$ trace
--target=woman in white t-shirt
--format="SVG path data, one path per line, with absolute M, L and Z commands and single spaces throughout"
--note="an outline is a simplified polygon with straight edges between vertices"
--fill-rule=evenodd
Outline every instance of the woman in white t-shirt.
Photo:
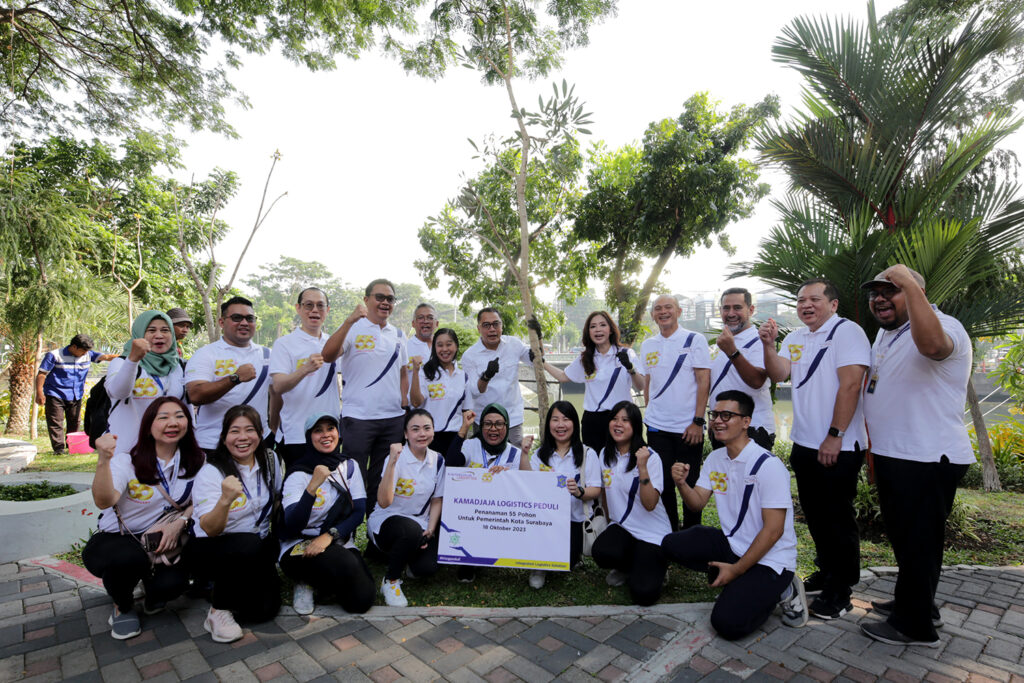
M 402 590 L 402 571 L 407 567 L 408 578 L 429 577 L 436 573 L 438 545 L 437 530 L 440 520 L 444 487 L 445 459 L 429 447 L 434 437 L 432 416 L 426 409 L 418 408 L 407 413 L 404 422 L 405 445 L 392 444 L 377 495 L 377 504 L 366 523 L 369 538 L 387 557 L 387 568 L 380 588 L 388 606 L 405 607 L 408 603 Z
M 661 461 L 657 453 L 647 447 L 642 437 L 642 417 L 639 408 L 630 401 L 623 401 L 614 406 L 608 439 L 602 453 L 602 476 L 610 523 L 593 543 L 592 556 L 597 565 L 611 570 L 606 580 L 612 587 L 627 583 L 634 603 L 645 606 L 655 603 L 659 599 L 667 567 L 667 561 L 661 549 L 662 540 L 672 529 L 660 496 L 664 486 Z
M 207 455 L 207 461 L 196 477 L 193 495 L 194 503 L 195 537 L 186 548 L 186 558 L 194 575 L 211 578 L 210 608 L 203 626 L 216 642 L 234 642 L 244 634 L 234 618 L 259 623 L 273 619 L 280 607 L 280 583 L 276 566 L 278 545 L 270 535 L 270 523 L 275 504 L 279 504 L 283 478 L 282 467 L 275 454 L 264 447 L 262 441 L 263 425 L 258 411 L 250 405 L 237 405 L 228 409 L 224 416 L 217 448 Z
M 619 346 L 620 333 L 611 316 L 606 311 L 596 311 L 589 314 L 583 326 L 582 343 L 585 349 L 563 370 L 545 362 L 545 369 L 560 382 L 583 383 L 585 388 L 583 417 L 581 426 L 583 443 L 597 453 L 603 448 L 608 432 L 608 425 L 612 417 L 612 406 L 624 400 L 632 400 L 631 387 L 640 393 L 644 386 L 643 367 L 633 349 Z
M 435 428 L 434 439 L 430 445 L 431 450 L 444 454 L 454 439 L 462 422 L 460 412 L 464 405 L 468 378 L 466 372 L 455 362 L 460 347 L 456 332 L 449 328 L 441 328 L 434 332 L 429 359 L 419 368 L 417 358 L 413 359 L 413 372 L 411 377 L 410 396 L 412 406 L 425 409 L 431 414 Z
M 281 538 L 279 563 L 285 574 L 296 582 L 293 607 L 300 614 L 310 614 L 314 609 L 313 589 L 324 595 L 333 595 L 342 608 L 351 613 L 365 613 L 373 605 L 375 594 L 373 578 L 354 541 L 356 529 L 362 521 L 366 511 L 366 493 L 360 470 L 354 460 L 342 457 L 338 416 L 321 412 L 310 416 L 305 423 L 305 454 L 290 465 L 283 489 L 284 520 Z
M 163 396 L 184 398 L 184 377 L 177 351 L 173 325 L 169 317 L 161 311 L 151 310 L 139 315 L 132 324 L 131 331 L 132 338 L 124 345 L 123 356 L 110 361 L 104 385 L 112 406 L 108 418 L 108 431 L 118 437 L 118 448 L 128 452 L 135 444 L 142 415 L 154 400 Z
M 204 454 L 196 443 L 189 408 L 177 397 L 161 397 L 150 402 L 142 416 L 138 432 L 131 440 L 134 444 L 130 452 L 122 449 L 118 435 L 108 433 L 97 439 L 97 468 L 91 488 L 94 502 L 101 511 L 97 531 L 87 542 L 82 554 L 84 564 L 91 573 L 101 579 L 114 604 L 109 621 L 114 639 L 129 639 L 141 633 L 140 619 L 134 610 L 133 590 L 140 580 L 145 588 L 144 610 L 148 614 L 156 613 L 185 590 L 188 583 L 188 572 L 184 563 L 168 564 L 152 562 L 142 543 L 149 543 L 157 555 L 177 549 L 181 535 L 187 528 L 192 506 L 193 479 L 204 464 Z M 162 534 L 144 535 L 170 509 L 184 510 L 184 518 L 164 529 Z
M 600 464 L 594 451 L 582 443 L 580 435 L 580 421 L 575 407 L 567 401 L 557 401 L 549 408 L 541 444 L 536 453 L 523 458 L 528 468 L 537 471 L 553 471 L 566 477 L 566 489 L 573 498 L 571 502 L 570 539 L 570 569 L 574 568 L 582 557 L 583 523 L 588 514 L 590 506 L 584 504 L 599 497 L 602 484 Z M 547 573 L 541 569 L 530 572 L 529 585 L 536 589 L 543 587 Z

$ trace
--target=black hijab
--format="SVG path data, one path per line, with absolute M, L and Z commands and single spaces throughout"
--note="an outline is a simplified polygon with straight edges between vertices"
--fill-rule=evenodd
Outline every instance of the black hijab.
M 310 417 L 306 422 L 305 437 L 305 453 L 289 467 L 289 475 L 296 472 L 311 474 L 317 465 L 323 465 L 333 472 L 343 460 L 341 453 L 340 424 L 337 417 L 328 413 L 321 413 Z M 327 422 L 335 426 L 339 433 L 339 440 L 336 449 L 329 453 L 323 453 L 314 447 L 312 441 L 312 433 L 315 427 L 322 422 Z

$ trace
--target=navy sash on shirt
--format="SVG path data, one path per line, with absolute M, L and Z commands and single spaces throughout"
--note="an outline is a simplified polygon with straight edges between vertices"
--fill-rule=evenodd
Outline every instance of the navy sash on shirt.
M 383 370 L 366 388 L 369 388 L 381 380 L 395 363 L 399 355 L 399 345 L 396 343 L 394 352 Z
M 729 359 L 708 393 L 713 396 L 714 389 L 717 387 L 727 374 L 733 364 L 733 360 Z M 755 337 L 742 347 L 743 349 L 747 349 L 753 346 L 755 342 L 759 341 L 759 337 Z
M 741 506 L 736 523 L 731 531 L 727 534 L 727 538 L 732 536 L 738 531 L 744 520 L 748 510 L 750 498 L 756 485 L 752 482 L 747 484 L 744 490 Z M 756 475 L 760 468 L 767 459 L 772 456 L 768 453 L 764 451 L 751 469 L 748 476 L 752 477 Z
M 826 339 L 825 345 L 818 351 L 809 368 L 808 373 L 803 379 L 795 388 L 801 388 L 813 376 L 828 348 L 828 343 L 832 341 L 834 335 L 839 326 L 848 321 L 842 317 L 832 329 Z
M 653 398 L 656 399 L 661 396 L 674 380 L 678 374 L 683 364 L 688 353 L 681 353 L 677 359 L 673 368 L 665 384 Z M 689 349 L 696 334 L 697 333 L 691 333 L 684 344 L 683 349 Z
M 329 367 L 328 373 L 322 386 L 316 394 L 315 396 L 318 397 L 324 394 L 330 386 L 332 382 L 336 381 L 336 365 L 334 361 L 332 361 Z

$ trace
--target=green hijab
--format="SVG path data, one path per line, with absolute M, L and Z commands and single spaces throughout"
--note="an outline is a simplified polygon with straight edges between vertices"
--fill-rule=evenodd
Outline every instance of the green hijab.
M 162 353 L 158 353 L 151 351 L 147 352 L 140 362 L 141 366 L 153 377 L 165 377 L 175 368 L 180 366 L 176 348 L 176 341 L 173 324 L 166 314 L 157 310 L 150 310 L 140 314 L 134 321 L 131 328 L 132 338 L 124 345 L 124 356 L 129 356 L 132 346 L 132 340 L 144 338 L 146 329 L 155 318 L 159 318 L 166 322 L 169 328 L 172 342 L 168 350 Z
M 481 428 L 479 434 L 480 443 L 484 451 L 493 456 L 502 454 L 505 450 L 508 442 L 508 433 L 511 428 L 509 425 L 509 417 L 506 409 L 498 403 L 491 403 L 484 408 L 480 417 Z M 506 434 L 503 440 L 495 445 L 489 445 L 484 438 L 482 424 L 486 416 L 492 413 L 497 413 L 506 421 Z

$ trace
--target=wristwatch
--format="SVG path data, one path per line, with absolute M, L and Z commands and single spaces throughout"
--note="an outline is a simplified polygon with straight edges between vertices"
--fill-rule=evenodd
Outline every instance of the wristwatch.
M 831 425 L 828 430 L 828 436 L 840 438 L 844 437 L 846 431 L 842 431 Z
M 692 421 L 692 423 L 702 427 L 706 426 L 706 421 L 704 417 L 700 416 L 695 416 Z
M 648 478 L 644 478 L 639 480 L 639 484 L 642 485 L 649 484 L 651 481 L 649 477 Z
M 741 354 L 739 349 L 736 349 L 732 354 L 728 354 L 727 358 L 730 360 L 734 360 Z
M 241 381 L 239 375 L 235 373 L 228 376 L 229 380 L 233 385 L 238 385 Z

